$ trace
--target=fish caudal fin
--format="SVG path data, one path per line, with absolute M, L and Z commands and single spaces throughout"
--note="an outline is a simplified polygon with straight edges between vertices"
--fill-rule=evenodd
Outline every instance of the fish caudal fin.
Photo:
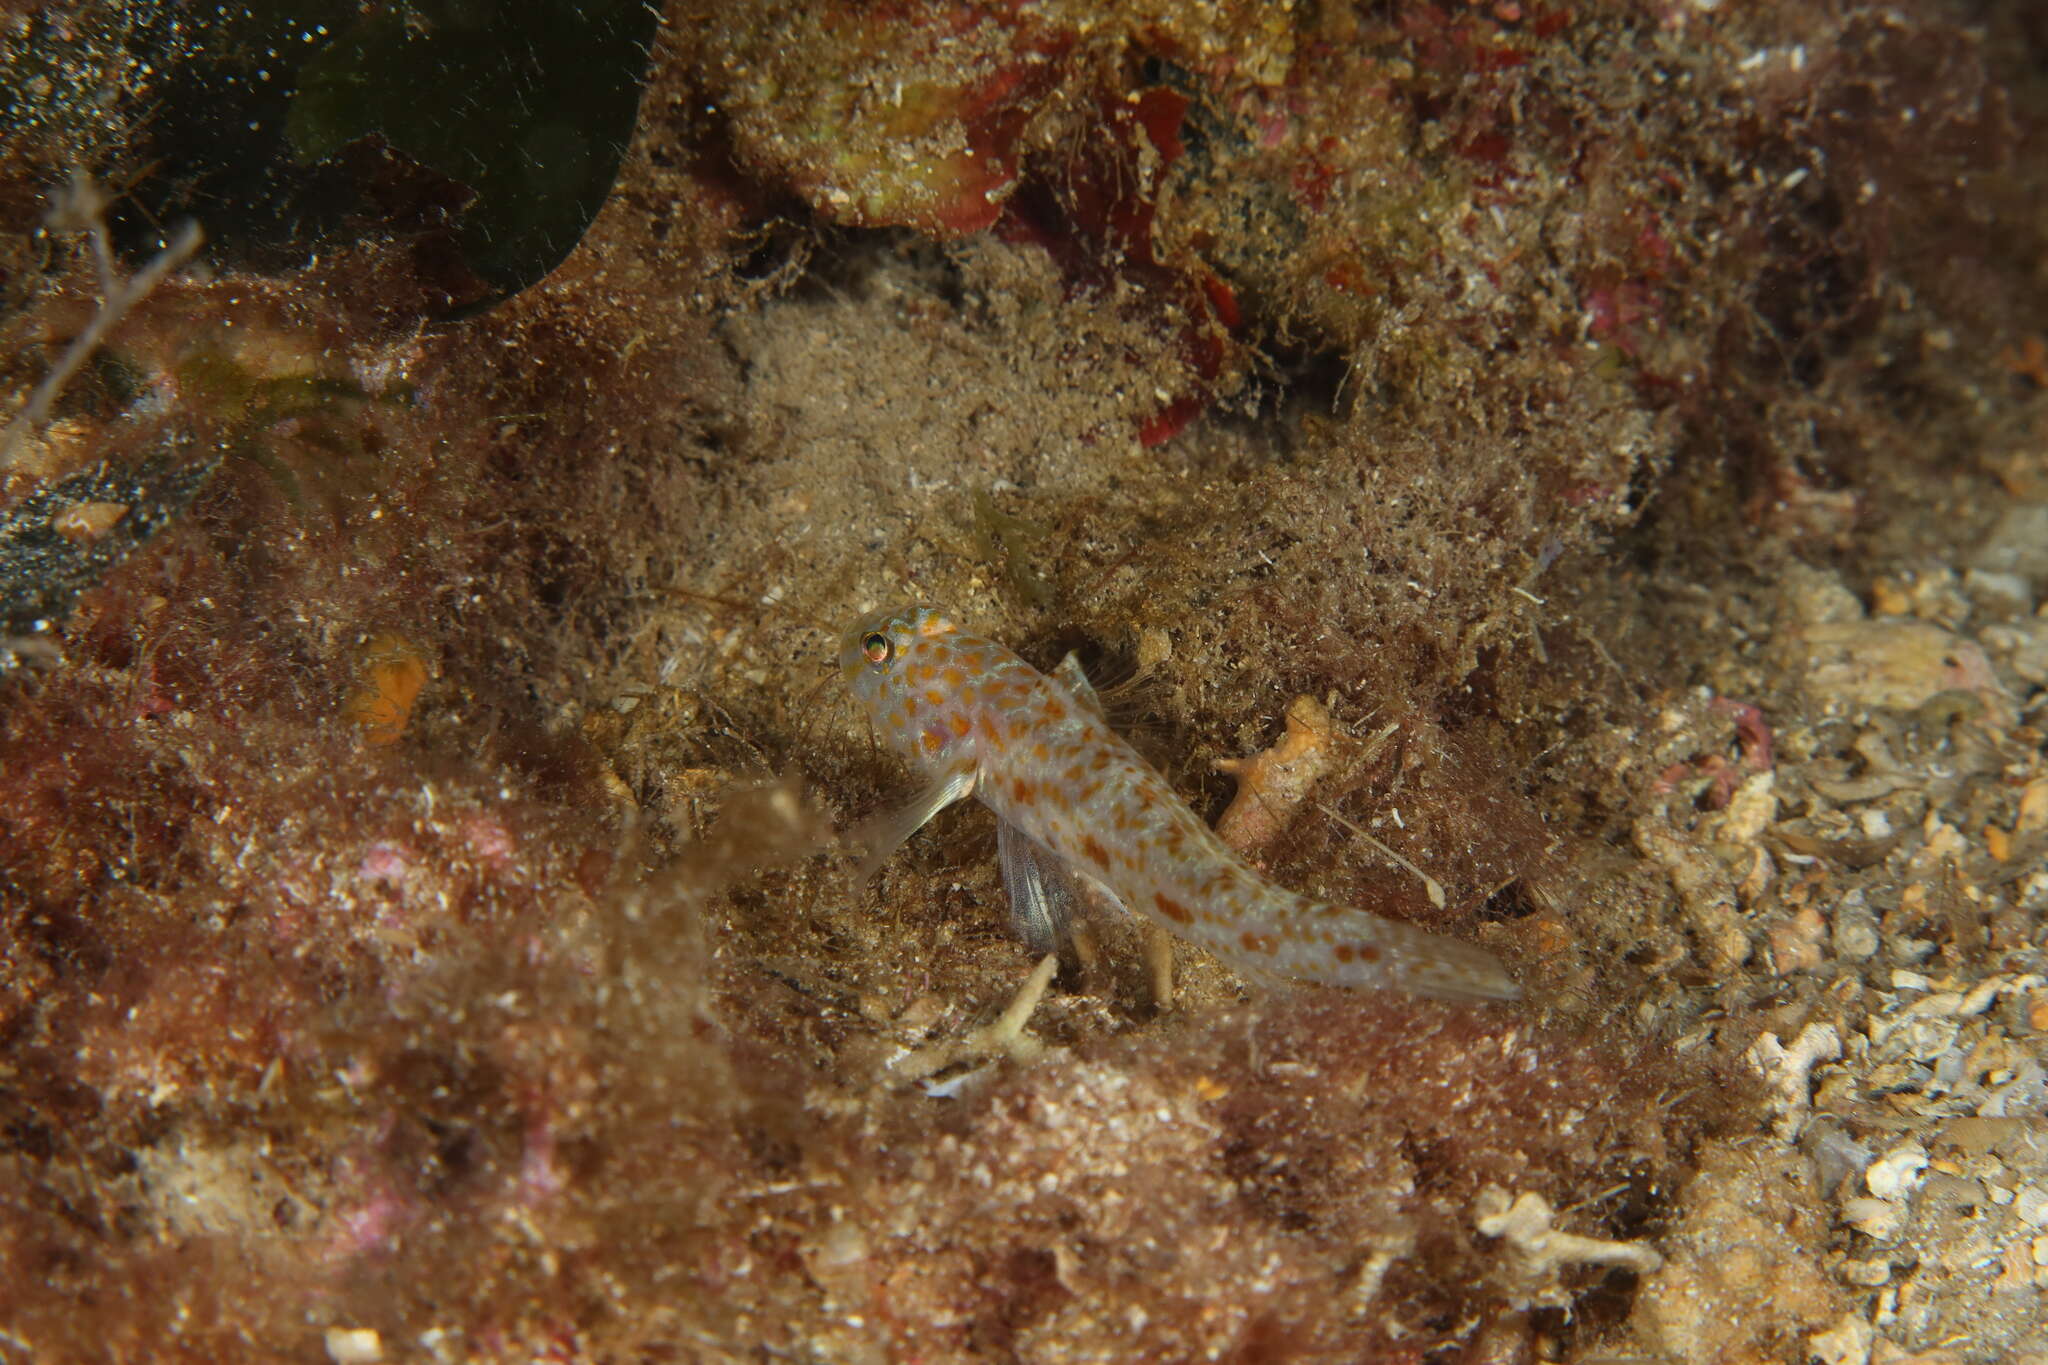
M 1397 989 L 1444 999 L 1478 1001 L 1519 999 L 1522 990 L 1493 953 L 1479 946 L 1357 909 L 1309 899 L 1270 887 L 1272 932 L 1263 937 L 1273 946 L 1256 965 L 1300 979 L 1344 987 Z

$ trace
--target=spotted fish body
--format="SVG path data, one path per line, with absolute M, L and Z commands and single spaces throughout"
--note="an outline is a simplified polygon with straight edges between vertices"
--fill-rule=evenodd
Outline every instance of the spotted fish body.
M 995 641 L 960 630 L 934 608 L 921 606 L 869 615 L 848 632 L 841 653 L 841 672 L 884 740 L 931 782 L 922 796 L 883 823 L 876 844 L 882 857 L 945 805 L 973 794 L 999 817 L 1004 878 L 1019 929 L 1043 949 L 1065 928 L 1058 879 L 1070 876 L 1179 936 L 1195 940 L 1242 971 L 1352 987 L 1389 987 L 1449 998 L 1507 999 L 1520 993 L 1493 955 L 1475 946 L 1359 910 L 1301 896 L 1273 884 L 1251 868 L 1174 794 L 1163 777 L 1108 726 L 1072 655 L 1049 677 Z

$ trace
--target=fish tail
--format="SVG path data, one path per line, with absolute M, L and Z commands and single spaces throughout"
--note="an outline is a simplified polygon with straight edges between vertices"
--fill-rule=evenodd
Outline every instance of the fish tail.
M 1393 988 L 1438 998 L 1473 1001 L 1519 999 L 1521 989 L 1494 954 L 1480 946 L 1355 908 L 1318 901 L 1269 885 L 1263 918 L 1274 928 L 1262 937 L 1273 941 L 1268 960 L 1278 971 L 1307 980 L 1351 988 Z

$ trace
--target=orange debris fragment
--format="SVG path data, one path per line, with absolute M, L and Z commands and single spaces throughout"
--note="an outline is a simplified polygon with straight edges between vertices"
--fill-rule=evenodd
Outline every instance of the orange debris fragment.
M 1239 787 L 1235 797 L 1216 824 L 1217 835 L 1240 853 L 1252 853 L 1271 844 L 1290 823 L 1294 814 L 1332 763 L 1336 725 L 1328 710 L 1309 696 L 1297 697 L 1286 710 L 1284 735 L 1271 748 L 1249 758 L 1217 760 L 1215 768 L 1235 778 Z
M 2048 388 L 2048 343 L 2039 335 L 2029 335 L 2021 340 L 2017 346 L 2007 346 L 1999 352 L 1998 363 L 2013 373 L 2032 380 L 2037 387 Z

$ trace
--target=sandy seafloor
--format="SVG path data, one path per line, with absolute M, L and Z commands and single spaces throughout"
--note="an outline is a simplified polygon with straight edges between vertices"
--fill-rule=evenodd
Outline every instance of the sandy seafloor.
M 472 228 L 492 203 L 385 108 L 375 137 L 306 160 L 345 213 L 237 211 L 227 168 L 174 141 L 191 72 L 242 61 L 144 6 L 0 10 L 12 116 L 0 140 L 0 607 L 0 1362 L 226 1360 L 2048 1362 L 2048 544 L 2048 30 L 2026 5 L 1616 3 L 1591 5 L 677 7 L 663 14 L 619 171 L 580 238 L 508 288 Z M 863 887 L 834 835 L 914 789 L 841 692 L 839 634 L 866 610 L 932 602 L 1047 668 L 1076 650 L 1119 728 L 1205 818 L 1280 883 L 1486 944 L 1524 986 L 1522 1001 L 1482 1006 L 1258 982 L 1183 944 L 1165 993 L 1133 925 L 1100 916 L 1031 1007 L 984 811 L 945 812 Z M 367 52 L 471 32 L 461 11 L 418 10 L 393 32 L 334 27 Z M 200 216 L 208 242 L 172 261 L 135 205 Z

